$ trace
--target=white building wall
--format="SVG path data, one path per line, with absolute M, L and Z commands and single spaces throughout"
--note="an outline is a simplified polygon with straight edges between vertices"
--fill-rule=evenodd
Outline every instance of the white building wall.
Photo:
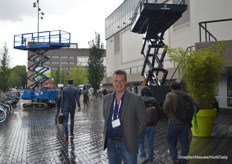
M 141 51 L 143 40 L 142 41 L 143 35 L 140 35 L 130 32 L 130 27 L 127 27 L 127 28 L 120 32 L 119 31 L 120 39 L 120 50 L 117 52 L 114 51 L 115 45 L 114 40 L 115 42 L 115 36 L 111 37 L 110 38 L 106 40 L 106 59 L 106 63 L 107 77 L 113 76 L 112 75 L 115 70 L 122 69 L 126 71 L 128 73 L 139 73 L 141 72 L 144 58 L 140 53 Z
M 120 68 L 121 68 L 121 54 L 120 52 L 114 53 L 114 36 L 110 38 L 106 41 L 106 55 L 107 53 L 106 58 L 106 75 L 107 77 L 111 77 L 112 76 L 111 72 L 112 72 Z
M 142 39 L 143 35 L 139 35 L 131 32 L 128 30 L 126 30 L 121 33 L 121 38 L 122 56 L 122 64 L 127 64 L 133 66 L 132 62 L 133 63 L 136 63 L 139 59 L 140 63 L 142 61 L 140 60 L 145 58 L 140 54 L 142 46 Z
M 230 0 L 220 0 L 222 1 L 214 0 L 193 0 L 195 1 L 190 1 L 190 13 L 191 27 L 194 40 L 194 42 L 199 42 L 199 28 L 198 23 L 203 21 L 207 21 L 225 19 L 232 18 L 232 9 L 231 11 L 232 1 Z M 231 40 L 232 36 L 231 28 L 232 26 L 232 22 L 230 21 L 228 22 L 224 22 L 208 24 L 207 27 L 210 32 L 219 40 Z
M 186 48 L 190 46 L 193 46 L 195 43 L 193 39 L 192 40 L 192 35 L 190 22 L 189 22 L 185 24 L 175 28 L 175 30 L 172 26 L 170 29 L 169 38 L 169 42 L 168 46 L 172 48 L 178 48 L 176 47 Z
M 232 0 L 186 0 L 186 2 L 189 2 L 188 9 L 190 10 L 188 19 L 190 21 L 186 21 L 182 24 L 178 24 L 178 26 L 173 26 L 165 32 L 164 41 L 170 48 L 175 48 L 180 47 L 186 49 L 187 47 L 195 45 L 195 43 L 199 42 L 199 27 L 198 23 L 204 21 L 208 21 L 232 18 L 232 12 L 231 8 L 232 4 Z M 140 73 L 142 69 L 144 58 L 141 54 L 140 55 L 143 41 L 142 39 L 143 35 L 135 34 L 130 31 L 130 26 L 129 26 L 119 31 L 120 37 L 120 50 L 116 54 L 114 51 L 114 39 L 115 35 L 114 35 L 106 40 L 106 77 L 112 77 L 112 75 L 115 70 L 122 69 L 126 71 L 129 69 L 133 69 L 132 73 Z M 232 40 L 232 21 L 227 22 L 222 22 L 207 24 L 207 29 L 219 40 Z M 219 97 L 227 97 L 227 82 L 225 77 L 224 79 L 220 79 L 219 88 Z M 168 55 L 166 55 L 164 65 L 164 69 L 172 68 L 175 66 L 171 63 L 170 63 Z M 219 102 L 221 106 L 227 105 L 227 98 Z M 205 34 L 202 30 L 202 41 L 205 42 Z
M 197 42 L 199 42 L 199 27 L 198 23 L 204 21 L 209 21 L 213 20 L 222 19 L 232 18 L 232 10 L 230 9 L 232 5 L 232 0 L 225 0 L 221 1 L 215 0 L 193 0 L 195 1 L 190 1 L 188 6 L 190 10 L 190 21 L 175 28 L 171 27 L 165 34 L 164 41 L 169 47 L 174 48 L 180 47 L 185 48 L 192 46 Z M 130 26 L 120 32 L 120 53 L 114 54 L 113 50 L 108 50 L 114 48 L 112 43 L 114 36 L 106 40 L 107 48 L 106 54 L 111 57 L 111 62 L 107 59 L 107 72 L 112 72 L 119 68 L 123 69 L 131 67 L 135 67 L 139 65 L 143 65 L 143 57 L 140 53 L 142 46 L 142 39 L 143 35 L 141 35 L 130 32 Z M 209 24 L 207 26 L 208 30 L 219 40 L 231 40 L 232 36 L 231 28 L 232 26 L 232 21 L 228 22 L 225 22 Z M 174 66 L 168 62 L 168 55 L 165 59 L 166 63 L 164 64 L 166 68 L 170 68 Z M 202 30 L 202 38 L 204 42 L 204 34 Z

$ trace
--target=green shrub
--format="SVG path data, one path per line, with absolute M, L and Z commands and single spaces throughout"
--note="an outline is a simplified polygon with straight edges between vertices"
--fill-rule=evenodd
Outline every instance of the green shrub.
M 175 63 L 179 63 L 179 71 L 183 76 L 183 81 L 186 85 L 188 93 L 190 93 L 195 100 L 199 103 L 201 109 L 208 109 L 212 108 L 213 102 L 217 93 L 218 85 L 218 79 L 221 75 L 224 69 L 225 59 L 223 58 L 224 44 L 222 41 L 220 44 L 205 49 L 193 51 L 186 51 L 180 48 L 176 49 L 167 49 L 170 55 L 171 61 Z

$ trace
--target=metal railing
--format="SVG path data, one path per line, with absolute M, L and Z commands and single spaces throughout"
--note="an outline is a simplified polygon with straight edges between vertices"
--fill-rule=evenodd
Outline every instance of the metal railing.
M 14 48 L 21 48 L 25 47 L 25 48 L 29 46 L 46 44 L 50 45 L 55 44 L 65 44 L 70 45 L 70 37 L 71 37 L 69 32 L 64 31 L 60 30 L 56 30 L 52 31 L 47 31 L 39 32 L 39 36 L 37 32 L 32 33 L 28 33 L 16 35 L 14 37 Z
M 205 32 L 205 42 L 211 41 L 211 39 L 214 39 L 214 41 L 217 41 L 216 37 L 210 32 L 209 31 L 207 28 L 207 25 L 210 23 L 215 23 L 228 21 L 232 21 L 232 18 L 228 18 L 230 19 L 225 19 L 217 20 L 207 21 L 199 22 L 199 38 L 201 43 L 202 41 L 202 33 L 201 35 L 202 28 Z

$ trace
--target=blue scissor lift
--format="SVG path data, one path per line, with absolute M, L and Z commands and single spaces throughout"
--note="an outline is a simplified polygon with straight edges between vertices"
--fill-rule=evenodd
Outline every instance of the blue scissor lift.
M 144 57 L 144 62 L 142 70 L 141 75 L 144 76 L 144 81 L 145 85 L 150 86 L 153 90 L 153 94 L 160 94 L 154 97 L 161 102 L 163 102 L 166 94 L 169 90 L 169 86 L 164 86 L 168 72 L 167 70 L 163 68 L 163 64 L 166 53 L 166 46 L 163 40 L 164 35 L 166 30 L 170 28 L 182 15 L 183 12 L 187 9 L 187 5 L 185 5 L 185 0 L 177 0 L 175 4 L 168 4 L 170 1 L 165 0 L 164 2 L 160 3 L 154 3 L 154 1 L 146 0 L 141 0 L 138 4 L 132 17 L 132 22 L 131 31 L 140 34 L 144 34 L 144 41 L 142 47 L 141 53 Z M 161 79 L 157 78 L 160 72 L 162 72 Z M 147 66 L 148 68 L 148 72 L 145 72 Z
M 23 104 L 23 108 L 45 108 L 53 104 L 57 91 L 49 91 L 47 87 L 43 83 L 49 79 L 44 73 L 50 69 L 44 63 L 50 59 L 44 54 L 49 50 L 59 49 L 63 47 L 70 47 L 70 40 L 71 34 L 67 32 L 60 30 L 54 31 L 47 31 L 30 33 L 20 34 L 14 36 L 14 48 L 22 50 L 32 51 L 34 53 L 27 58 L 32 64 L 28 66 L 28 69 L 32 74 L 27 77 L 32 83 L 27 88 L 27 90 L 21 91 L 21 98 L 25 100 L 30 100 L 33 102 Z M 36 90 L 37 87 L 43 88 L 40 90 Z

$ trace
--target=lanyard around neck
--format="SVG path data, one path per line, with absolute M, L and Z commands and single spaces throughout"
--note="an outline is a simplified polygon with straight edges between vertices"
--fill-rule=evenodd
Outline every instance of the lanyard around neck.
M 114 113 L 116 106 L 116 99 L 115 97 L 113 108 L 112 121 L 114 120 Z M 121 107 L 122 100 L 120 100 L 118 108 L 117 120 L 119 116 L 119 112 Z

